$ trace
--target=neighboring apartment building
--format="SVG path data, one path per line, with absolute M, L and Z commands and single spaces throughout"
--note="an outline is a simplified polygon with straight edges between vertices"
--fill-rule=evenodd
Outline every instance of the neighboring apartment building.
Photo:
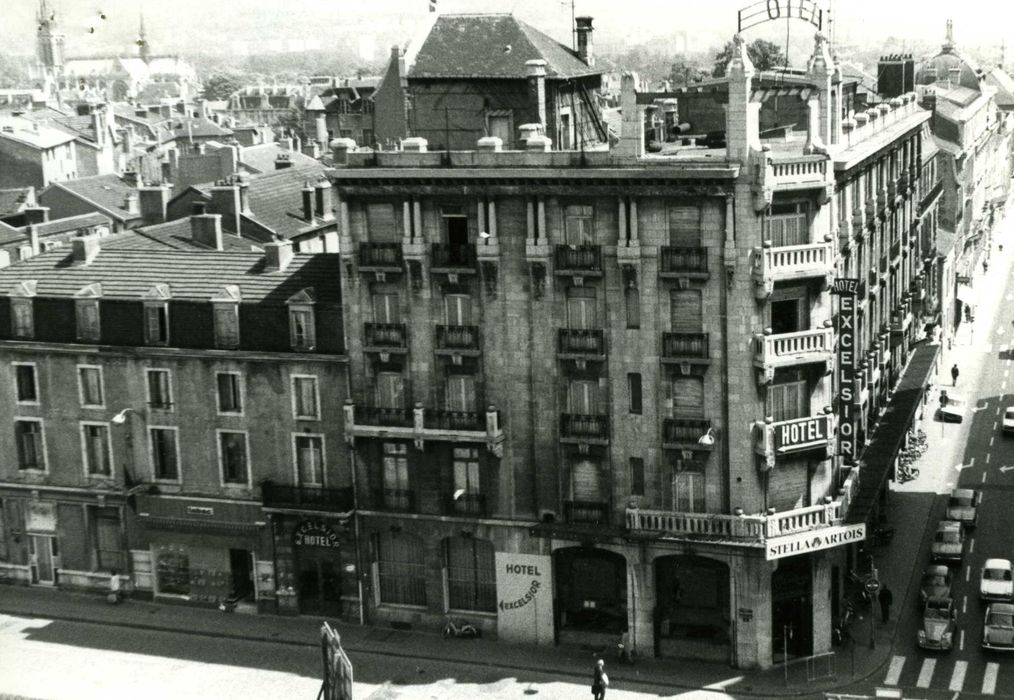
M 55 182 L 78 178 L 75 136 L 65 131 L 46 126 L 18 117 L 5 117 L 0 120 L 0 187 L 9 188 L 32 186 L 39 190 Z
M 142 222 L 136 173 L 125 173 L 122 177 L 114 174 L 98 175 L 54 183 L 39 193 L 38 198 L 40 205 L 49 208 L 51 218 L 61 218 L 95 212 L 103 214 L 112 220 L 114 232 L 130 228 Z
M 222 252 L 221 216 L 201 214 L 190 218 L 193 239 L 206 249 L 174 250 L 150 237 L 150 246 L 118 248 L 111 242 L 135 235 L 75 238 L 70 249 L 52 250 L 0 272 L 0 424 L 0 448 L 7 457 L 0 466 L 0 569 L 15 582 L 105 590 L 111 572 L 130 572 L 134 594 L 211 606 L 228 600 L 248 609 L 358 617 L 355 553 L 347 512 L 353 508 L 342 424 L 326 417 L 340 415 L 347 393 L 337 255 L 294 255 L 288 243 L 267 244 L 265 252 Z
M 333 138 L 351 138 L 358 144 L 371 147 L 375 145 L 373 129 L 373 94 L 379 82 L 379 78 L 333 78 L 328 86 L 308 100 L 304 110 L 305 120 L 303 131 L 308 139 L 312 138 L 325 150 Z
M 388 67 L 374 93 L 374 136 L 379 144 L 392 144 L 407 136 L 425 137 L 434 150 L 474 148 L 477 138 L 496 135 L 507 149 L 522 147 L 521 125 L 540 123 L 556 147 L 568 150 L 592 149 L 607 141 L 606 128 L 600 117 L 595 92 L 600 88 L 602 71 L 594 66 L 591 17 L 577 18 L 578 51 L 574 51 L 510 14 L 474 14 L 470 15 L 436 15 L 424 39 L 402 51 L 395 46 Z
M 89 235 L 100 236 L 107 236 L 112 228 L 110 218 L 100 213 L 96 212 L 49 220 L 47 208 L 30 209 L 31 220 L 20 227 L 12 227 L 0 222 L 0 269 L 15 262 L 27 259 L 42 252 L 69 245 L 73 238 Z
M 936 347 L 921 343 L 910 294 L 924 285 L 919 186 L 923 126 L 930 118 L 908 93 L 868 114 L 844 117 L 827 43 L 819 38 L 804 83 L 777 93 L 808 113 L 808 132 L 764 141 L 759 138 L 760 102 L 752 101 L 754 72 L 740 40 L 729 71 L 726 152 L 690 147 L 644 155 L 644 111 L 652 96 L 635 94 L 636 76 L 625 80 L 622 140 L 613 152 L 549 151 L 544 138 L 530 138 L 527 152 L 503 152 L 494 138 L 467 152 L 335 152 L 351 387 L 344 430 L 354 445 L 361 550 L 371 566 L 362 601 L 369 621 L 435 628 L 447 610 L 464 615 L 501 639 L 539 644 L 611 645 L 624 633 L 631 647 L 647 655 L 706 658 L 748 668 L 831 649 L 830 631 L 866 524 L 876 522 L 891 460 L 917 411 Z M 854 308 L 858 354 L 836 359 L 842 337 L 834 322 Z M 894 387 L 898 391 L 887 429 L 874 429 Z M 853 293 L 851 306 L 836 308 L 832 285 Z M 862 377 L 845 382 L 842 366 Z
M 75 138 L 76 173 L 78 177 L 122 172 L 125 159 L 122 157 L 119 146 L 119 137 L 115 129 L 111 106 L 104 104 L 79 103 L 73 111 L 67 111 L 50 107 L 21 111 L 17 113 L 22 118 L 69 133 Z

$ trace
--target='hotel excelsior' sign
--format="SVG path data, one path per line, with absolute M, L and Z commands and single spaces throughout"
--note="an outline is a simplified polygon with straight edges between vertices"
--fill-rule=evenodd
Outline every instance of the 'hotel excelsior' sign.
M 765 550 L 766 560 L 773 560 L 820 550 L 832 548 L 865 540 L 866 527 L 863 523 L 844 526 L 837 526 L 769 539 L 765 544 Z
M 773 439 L 775 452 L 781 453 L 818 447 L 827 442 L 830 416 L 826 415 L 817 416 L 780 422 L 772 426 L 774 432 Z

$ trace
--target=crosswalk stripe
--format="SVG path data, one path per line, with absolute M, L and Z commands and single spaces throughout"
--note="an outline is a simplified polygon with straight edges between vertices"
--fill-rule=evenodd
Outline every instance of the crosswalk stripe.
M 928 658 L 923 660 L 923 663 L 916 683 L 917 687 L 924 688 L 928 688 L 930 684 L 936 663 L 936 659 Z
M 962 691 L 968 664 L 966 661 L 956 661 L 949 686 L 949 690 L 954 691 Z
M 998 675 L 999 665 L 998 663 L 987 663 L 983 680 L 982 685 L 981 693 L 985 695 L 991 695 L 995 693 Z
M 884 681 L 885 685 L 897 685 L 906 659 L 902 656 L 895 655 L 893 656 L 886 676 Z

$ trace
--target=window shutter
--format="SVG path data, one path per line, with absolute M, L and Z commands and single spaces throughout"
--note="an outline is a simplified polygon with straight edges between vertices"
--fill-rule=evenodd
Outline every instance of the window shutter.
M 390 203 L 371 203 L 366 205 L 367 230 L 369 242 L 383 242 L 398 243 L 400 238 L 396 222 L 394 205 Z
M 669 245 L 677 247 L 699 247 L 701 243 L 700 218 L 700 209 L 695 206 L 674 206 L 668 208 L 669 220 Z
M 700 417 L 704 410 L 704 400 L 703 379 L 699 377 L 675 377 L 672 382 L 672 399 L 674 415 Z
M 672 290 L 670 297 L 670 305 L 671 325 L 673 332 L 688 332 L 693 333 L 701 331 L 703 326 L 701 292 L 697 290 Z
M 574 464 L 572 473 L 573 501 L 600 502 L 602 498 L 602 490 L 600 469 L 598 464 L 590 460 L 579 460 Z

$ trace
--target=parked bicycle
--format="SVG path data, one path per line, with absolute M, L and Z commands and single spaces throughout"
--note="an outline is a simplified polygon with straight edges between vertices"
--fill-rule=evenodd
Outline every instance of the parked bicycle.
M 442 631 L 442 635 L 445 639 L 451 637 L 470 639 L 480 637 L 480 632 L 474 625 L 462 620 L 453 618 L 452 616 L 448 615 Z

